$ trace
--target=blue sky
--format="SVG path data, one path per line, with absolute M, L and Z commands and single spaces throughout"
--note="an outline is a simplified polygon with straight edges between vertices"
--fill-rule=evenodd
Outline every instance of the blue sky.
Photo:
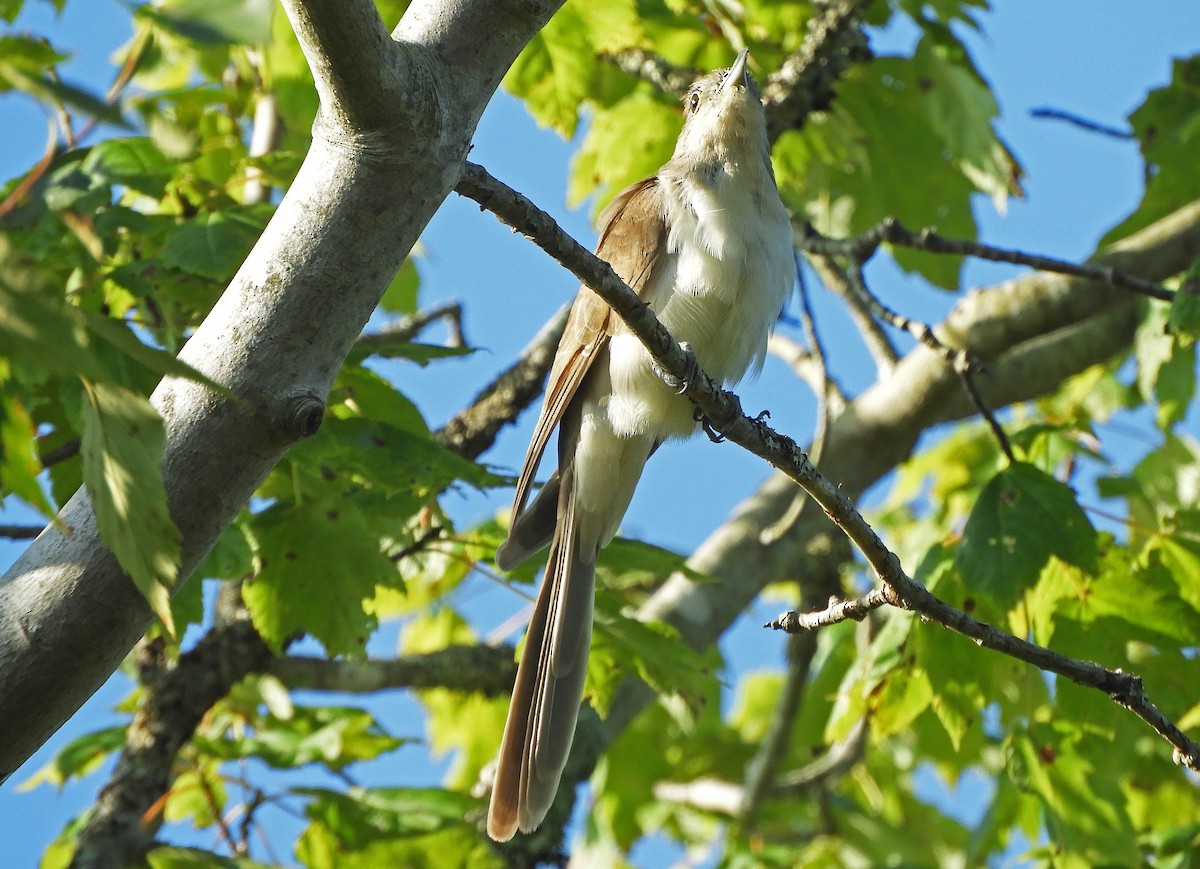
M 1172 57 L 1185 56 L 1200 47 L 1200 3 L 1155 0 L 1097 3 L 1080 0 L 1002 0 L 967 42 L 1001 106 L 1000 131 L 1025 168 L 1026 199 L 1013 202 L 1002 217 L 981 197 L 975 209 L 983 241 L 1069 259 L 1086 258 L 1100 236 L 1133 208 L 1140 197 L 1142 167 L 1134 144 L 1090 134 L 1060 122 L 1033 119 L 1029 110 L 1050 105 L 1117 128 L 1150 88 L 1167 82 Z M 551 313 L 574 294 L 574 279 L 529 243 L 468 202 L 452 195 L 426 230 L 420 266 L 424 304 L 457 297 L 466 303 L 466 335 L 482 352 L 422 370 L 399 361 L 383 366 L 435 426 L 464 405 L 500 365 L 506 364 Z M 626 532 L 681 551 L 693 548 L 769 474 L 763 463 L 729 445 L 714 446 L 703 439 L 661 450 L 650 465 L 624 525 Z M 585 211 L 569 212 L 562 203 L 572 145 L 535 126 L 518 102 L 500 95 L 482 120 L 472 158 L 549 210 L 583 243 L 595 241 Z M 12 780 L 0 789 L 0 836 L 6 843 L 6 866 L 31 866 L 65 821 L 90 803 L 102 780 L 97 775 L 58 794 L 45 787 L 19 794 L 16 787 L 71 737 L 120 720 L 109 711 L 128 688 L 118 676 L 84 707 Z M 73 1 L 57 23 L 48 4 L 32 0 L 14 28 L 50 34 L 57 47 L 76 53 L 66 76 L 101 91 L 112 77 L 106 59 L 129 35 L 127 8 L 113 0 Z M 740 389 L 746 409 L 771 408 L 773 424 L 804 442 L 813 426 L 813 403 L 780 363 L 771 361 L 761 379 Z M 0 94 L 0 177 L 8 178 L 30 167 L 45 147 L 47 121 L 38 107 L 19 96 Z M 868 384 L 872 372 L 861 345 L 832 300 L 818 293 L 818 324 L 843 384 L 856 390 Z M 783 659 L 783 639 L 756 628 L 780 606 L 768 603 L 756 606 L 723 641 L 722 648 L 733 668 L 774 666 Z M 873 285 L 888 304 L 914 317 L 936 319 L 954 299 L 880 264 L 870 270 Z M 482 580 L 465 585 L 456 604 L 477 618 L 482 632 L 504 621 L 524 604 L 513 593 Z M 443 766 L 429 767 L 420 747 L 399 751 L 394 765 L 370 777 L 393 785 L 435 782 Z M 371 707 L 394 734 L 421 735 L 416 706 L 405 695 L 379 697 Z M 486 498 L 473 493 L 449 494 L 446 505 L 464 523 L 505 505 L 511 493 L 503 491 Z M 510 469 L 518 465 L 533 421 L 527 418 L 505 433 L 487 460 Z M 975 263 L 967 268 L 963 287 L 984 286 L 1017 273 L 1012 268 Z M 874 40 L 877 52 L 906 45 L 912 34 L 900 27 Z M 0 569 L 9 566 L 22 546 L 0 541 Z M 384 631 L 371 648 L 382 655 L 394 647 L 396 631 Z M 659 860 L 643 850 L 638 863 L 654 866 Z M 25 518 L 11 511 L 0 511 L 0 520 Z

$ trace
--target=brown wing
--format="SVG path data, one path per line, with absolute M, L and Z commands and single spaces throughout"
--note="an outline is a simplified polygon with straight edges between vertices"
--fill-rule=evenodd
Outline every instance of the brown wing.
M 548 378 L 542 409 L 518 479 L 511 523 L 515 523 L 525 508 L 532 481 L 549 439 L 590 368 L 620 321 L 602 299 L 586 286 L 582 286 L 576 298 Z M 634 184 L 619 193 L 600 215 L 601 233 L 595 254 L 609 263 L 620 277 L 638 294 L 644 296 L 661 261 L 666 243 L 665 209 L 657 177 L 650 177 Z

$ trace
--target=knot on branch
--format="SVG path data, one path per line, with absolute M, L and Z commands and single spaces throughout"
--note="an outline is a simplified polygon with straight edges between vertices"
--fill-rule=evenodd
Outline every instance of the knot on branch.
M 1146 701 L 1142 677 L 1127 673 L 1122 670 L 1118 669 L 1112 672 L 1111 684 L 1107 687 L 1106 691 L 1112 699 L 1123 706 L 1130 707 L 1142 704 Z
M 279 418 L 277 428 L 290 441 L 298 441 L 312 436 L 318 431 L 322 423 L 325 410 L 325 402 L 313 392 L 306 392 L 291 396 L 284 402 L 284 411 Z

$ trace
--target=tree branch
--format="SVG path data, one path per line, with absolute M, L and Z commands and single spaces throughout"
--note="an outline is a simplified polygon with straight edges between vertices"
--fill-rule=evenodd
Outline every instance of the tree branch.
M 291 656 L 275 659 L 269 671 L 290 689 L 367 693 L 404 688 L 439 688 L 497 696 L 510 692 L 516 669 L 513 646 L 505 644 L 500 646 L 472 645 L 451 646 L 433 653 L 408 655 L 388 660 L 375 659 L 360 661 Z
M 608 61 L 632 77 L 646 81 L 664 93 L 677 97 L 682 97 L 691 85 L 704 72 L 693 67 L 685 67 L 673 64 L 661 56 L 645 49 L 637 48 L 629 48 L 614 52 L 604 52 L 600 54 L 601 59 Z
M 1080 264 L 1044 256 L 991 246 L 977 242 L 943 237 L 930 227 L 914 233 L 892 218 L 888 218 L 861 235 L 845 239 L 832 239 L 822 236 L 808 224 L 797 235 L 797 244 L 804 250 L 819 254 L 848 256 L 860 263 L 866 263 L 883 242 L 931 252 L 974 257 L 991 261 L 1022 265 L 1038 270 L 1083 278 L 1109 284 L 1164 301 L 1172 301 L 1175 293 L 1152 281 L 1148 281 L 1114 267 Z
M 380 352 L 390 347 L 411 341 L 429 325 L 438 320 L 445 320 L 449 333 L 448 346 L 461 348 L 466 346 L 462 323 L 463 308 L 460 302 L 450 301 L 405 316 L 374 331 L 360 335 L 354 345 L 355 350 L 368 355 Z
M 767 116 L 768 134 L 772 142 L 786 130 L 801 128 L 810 113 L 828 108 L 834 97 L 834 86 L 851 64 L 871 57 L 860 19 L 867 4 L 864 0 L 835 0 L 825 5 L 815 6 L 805 39 L 798 50 L 786 59 L 777 71 L 768 78 L 763 89 L 763 100 Z
M 570 308 L 567 303 L 541 329 L 509 368 L 503 371 L 477 395 L 469 406 L 454 416 L 440 429 L 434 432 L 434 438 L 448 448 L 468 458 L 476 458 L 492 446 L 498 433 L 504 426 L 512 423 L 521 412 L 539 397 L 565 327 Z

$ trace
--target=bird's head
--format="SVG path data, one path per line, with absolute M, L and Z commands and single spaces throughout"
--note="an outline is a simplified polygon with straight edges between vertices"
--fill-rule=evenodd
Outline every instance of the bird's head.
M 757 87 L 747 68 L 748 49 L 743 49 L 729 68 L 715 71 L 699 79 L 691 86 L 684 99 L 684 127 L 677 142 L 673 158 L 706 162 L 716 159 L 738 162 L 743 158 L 760 155 L 764 149 L 769 150 L 763 109 Z

